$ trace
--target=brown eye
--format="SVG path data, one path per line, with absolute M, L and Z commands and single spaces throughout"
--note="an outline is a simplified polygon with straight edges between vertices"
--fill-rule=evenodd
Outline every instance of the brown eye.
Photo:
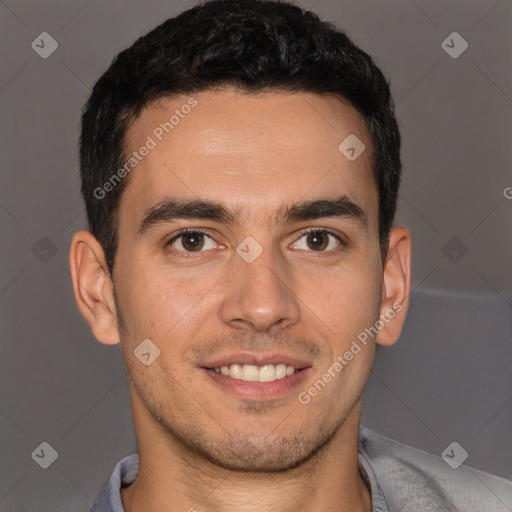
M 213 248 L 215 245 L 213 240 L 210 236 L 203 232 L 198 230 L 192 230 L 188 231 L 182 231 L 170 240 L 166 245 L 174 248 L 178 252 L 197 253 L 204 252 L 206 242 L 210 242 L 213 245 L 210 247 L 206 247 L 206 249 Z
M 327 252 L 325 253 L 335 252 L 337 243 L 338 248 L 346 246 L 340 236 L 328 230 L 317 228 L 319 229 L 311 229 L 302 231 L 300 240 L 295 243 L 295 248 L 315 252 Z M 304 239 L 306 243 L 301 243 L 302 239 Z
M 307 234 L 307 238 L 308 246 L 313 250 L 318 250 L 323 251 L 327 247 L 329 243 L 329 239 L 328 234 L 324 232 L 319 231 L 317 232 L 311 232 Z
M 204 234 L 200 233 L 187 233 L 181 237 L 182 239 L 182 245 L 185 250 L 194 252 L 200 250 L 204 244 Z

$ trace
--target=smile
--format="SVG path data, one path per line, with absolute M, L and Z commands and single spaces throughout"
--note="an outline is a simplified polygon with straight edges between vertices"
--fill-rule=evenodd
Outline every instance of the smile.
M 247 400 L 263 401 L 295 396 L 298 388 L 302 388 L 306 380 L 308 380 L 312 371 L 311 367 L 300 369 L 283 364 L 258 366 L 252 365 L 243 365 L 235 363 L 228 366 L 201 368 L 201 370 L 211 383 L 220 390 L 240 399 Z
M 287 365 L 285 363 L 273 364 L 268 364 L 261 366 L 234 363 L 228 366 L 222 366 L 208 369 L 235 379 L 253 382 L 271 382 L 280 379 L 282 379 L 293 374 L 297 371 L 293 366 Z

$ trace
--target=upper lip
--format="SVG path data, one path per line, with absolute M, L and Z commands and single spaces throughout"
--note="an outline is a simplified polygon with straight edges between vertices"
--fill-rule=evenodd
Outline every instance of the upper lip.
M 310 362 L 289 355 L 276 353 L 240 353 L 236 354 L 232 354 L 216 358 L 200 366 L 204 368 L 217 368 L 223 366 L 229 366 L 236 363 L 244 365 L 244 364 L 251 365 L 262 366 L 271 364 L 276 365 L 281 363 L 299 369 L 307 368 L 312 366 Z

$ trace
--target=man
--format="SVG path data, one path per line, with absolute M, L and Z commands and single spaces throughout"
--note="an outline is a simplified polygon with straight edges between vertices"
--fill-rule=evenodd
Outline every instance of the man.
M 475 492 L 478 473 L 497 494 L 511 488 L 504 480 L 461 467 L 454 471 L 442 460 L 385 439 L 360 426 L 360 401 L 372 366 L 376 343 L 389 346 L 398 340 L 406 317 L 411 289 L 411 235 L 405 227 L 393 226 L 400 176 L 400 138 L 387 82 L 370 57 L 332 26 L 293 5 L 269 1 L 212 0 L 167 21 L 120 53 L 96 84 L 83 114 L 80 152 L 82 185 L 91 230 L 76 232 L 69 254 L 77 305 L 100 343 L 121 344 L 129 375 L 138 453 L 122 459 L 91 510 L 99 512 L 251 511 L 255 510 L 355 512 L 405 510 L 506 510 L 493 492 Z

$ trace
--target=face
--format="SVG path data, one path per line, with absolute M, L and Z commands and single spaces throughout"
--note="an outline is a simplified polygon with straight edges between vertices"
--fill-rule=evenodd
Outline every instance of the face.
M 367 344 L 337 371 L 332 369 L 362 331 L 380 319 L 383 272 L 377 232 L 378 196 L 371 172 L 371 143 L 364 121 L 353 108 L 337 99 L 310 94 L 269 93 L 250 95 L 229 91 L 194 94 L 195 105 L 187 96 L 160 101 L 144 111 L 126 133 L 127 153 L 151 146 L 130 176 L 119 206 L 118 245 L 113 275 L 119 333 L 132 387 L 134 414 L 138 428 L 156 426 L 167 438 L 228 469 L 271 471 L 289 468 L 308 458 L 332 438 L 359 401 L 373 361 L 374 343 Z M 352 133 L 367 147 L 355 160 L 349 160 L 337 146 Z M 330 369 L 333 376 L 314 396 L 307 391 Z M 177 111 L 172 127 L 161 127 Z M 146 365 L 133 353 L 143 351 Z

